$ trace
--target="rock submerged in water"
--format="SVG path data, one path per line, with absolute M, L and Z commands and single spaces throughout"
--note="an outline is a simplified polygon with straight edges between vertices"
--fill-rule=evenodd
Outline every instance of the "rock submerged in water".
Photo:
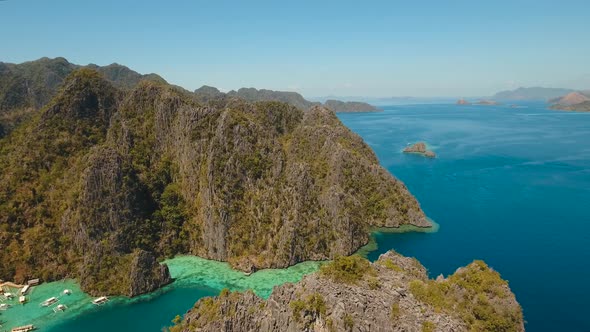
M 402 151 L 405 153 L 415 153 L 423 155 L 424 157 L 431 158 L 435 158 L 436 154 L 432 151 L 427 149 L 427 145 L 423 142 L 419 142 L 407 147 Z
M 391 251 L 384 254 L 373 264 L 359 256 L 341 257 L 322 267 L 319 272 L 304 277 L 302 282 L 275 287 L 269 298 L 265 300 L 248 291 L 243 293 L 224 291 L 217 297 L 202 298 L 185 316 L 184 320 L 169 330 L 186 332 L 200 331 L 354 331 L 524 331 L 522 310 L 506 281 L 496 272 L 481 261 L 475 261 L 446 278 L 429 279 L 425 268 L 416 260 Z

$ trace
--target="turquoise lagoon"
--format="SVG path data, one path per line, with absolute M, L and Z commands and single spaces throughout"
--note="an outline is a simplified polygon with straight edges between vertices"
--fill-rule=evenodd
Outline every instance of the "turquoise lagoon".
M 181 256 L 165 261 L 175 282 L 153 293 L 130 299 L 123 297 L 113 297 L 107 304 L 97 307 L 91 303 L 92 298 L 82 292 L 75 281 L 69 280 L 47 283 L 32 288 L 27 297 L 29 301 L 24 305 L 18 304 L 16 299 L 8 302 L 14 305 L 10 309 L 0 312 L 0 321 L 4 322 L 0 331 L 9 330 L 13 327 L 32 323 L 41 330 L 48 331 L 159 331 L 164 327 L 171 325 L 171 320 L 177 315 L 181 315 L 193 306 L 197 299 L 206 296 L 217 295 L 221 289 L 227 288 L 238 291 L 250 289 L 262 297 L 268 297 L 275 285 L 298 281 L 305 275 L 317 270 L 322 262 L 306 262 L 284 269 L 274 269 L 260 270 L 248 276 L 241 272 L 234 270 L 226 263 L 208 260 L 192 256 Z M 53 296 L 60 298 L 58 304 L 64 304 L 69 308 L 64 312 L 54 313 L 52 308 L 42 307 L 38 304 Z M 65 289 L 72 290 L 72 295 L 62 295 Z

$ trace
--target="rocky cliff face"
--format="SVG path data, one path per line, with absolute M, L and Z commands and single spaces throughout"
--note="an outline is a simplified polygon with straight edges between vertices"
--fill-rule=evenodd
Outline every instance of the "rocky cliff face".
M 203 86 L 193 92 L 196 98 L 201 102 L 217 104 L 221 101 L 227 101 L 228 99 L 237 98 L 251 102 L 270 101 L 274 101 L 283 102 L 305 111 L 315 106 L 323 106 L 318 102 L 313 102 L 306 100 L 303 96 L 296 92 L 278 91 L 263 89 L 247 88 L 243 88 L 236 91 L 231 91 L 226 94 L 213 87 L 207 86 Z M 381 110 L 371 105 L 363 102 L 345 102 L 337 100 L 328 100 L 322 105 L 330 109 L 335 112 L 375 112 Z
M 320 272 L 306 277 L 298 284 L 286 284 L 275 288 L 267 300 L 261 299 L 251 292 L 233 293 L 224 290 L 219 297 L 201 299 L 186 315 L 180 324 L 169 329 L 174 332 L 209 331 L 436 331 L 524 331 L 522 311 L 508 285 L 498 274 L 479 260 L 459 270 L 447 278 L 440 277 L 435 280 L 428 279 L 424 268 L 414 259 L 405 257 L 389 251 L 372 264 L 359 257 L 341 258 L 323 267 Z
M 217 106 L 199 104 L 193 95 L 163 83 L 144 81 L 131 90 L 119 90 L 95 71 L 84 69 L 73 74 L 64 82 L 59 94 L 31 119 L 0 142 L 0 227 L 0 243 L 5 250 L 0 253 L 0 278 L 20 281 L 32 277 L 54 280 L 66 276 L 78 277 L 84 289 L 93 294 L 119 294 L 134 295 L 152 290 L 170 281 L 167 269 L 156 263 L 156 259 L 184 252 L 229 262 L 235 267 L 246 271 L 269 267 L 283 267 L 305 260 L 321 260 L 352 253 L 367 242 L 370 226 L 389 227 L 411 224 L 421 227 L 430 226 L 417 202 L 402 184 L 380 166 L 374 154 L 361 138 L 343 126 L 333 112 L 317 106 L 306 112 L 280 102 L 249 103 L 238 99 L 221 100 Z
M 58 92 L 66 77 L 82 66 L 70 63 L 66 59 L 59 57 L 54 59 L 46 58 L 19 64 L 4 63 L 0 62 L 0 138 L 5 136 L 20 124 L 27 120 L 40 108 L 47 104 Z M 85 66 L 101 73 L 106 79 L 119 88 L 132 88 L 142 80 L 150 80 L 165 83 L 163 79 L 155 74 L 142 75 L 124 66 L 117 64 L 112 64 L 104 67 L 92 65 Z

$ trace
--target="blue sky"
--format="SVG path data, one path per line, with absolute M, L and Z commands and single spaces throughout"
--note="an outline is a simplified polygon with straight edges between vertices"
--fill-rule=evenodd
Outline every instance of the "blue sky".
M 298 91 L 309 97 L 326 95 L 361 96 L 480 96 L 520 86 L 546 86 L 590 89 L 590 1 L 518 1 L 395 1 L 158 1 L 0 0 L 0 62 L 21 62 L 48 56 L 62 56 L 75 63 L 105 65 L 116 61 L 142 73 L 155 72 L 171 82 L 192 90 L 204 84 L 216 86 L 224 90 L 251 87 Z

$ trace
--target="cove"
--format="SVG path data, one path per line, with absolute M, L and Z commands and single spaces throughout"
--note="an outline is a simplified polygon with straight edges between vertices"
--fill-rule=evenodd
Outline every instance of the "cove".
M 180 256 L 164 261 L 169 266 L 170 272 L 175 281 L 171 284 L 155 292 L 134 298 L 114 297 L 105 305 L 98 307 L 91 304 L 92 297 L 82 292 L 76 281 L 69 280 L 46 283 L 33 288 L 27 297 L 29 302 L 20 306 L 16 300 L 9 301 L 14 307 L 0 313 L 0 319 L 3 323 L 0 331 L 9 330 L 13 327 L 28 324 L 33 324 L 43 331 L 159 331 L 164 327 L 172 325 L 171 320 L 177 315 L 181 315 L 193 306 L 199 298 L 216 295 L 224 288 L 237 291 L 252 290 L 261 297 L 268 297 L 274 286 L 289 282 L 297 282 L 305 275 L 316 271 L 322 262 L 304 262 L 285 269 L 268 269 L 258 271 L 249 276 L 233 269 L 226 263 L 209 260 L 193 256 Z M 40 303 L 53 296 L 59 297 L 59 303 L 69 307 L 65 312 L 54 313 L 52 308 L 40 307 Z M 63 295 L 63 289 L 71 289 L 72 295 Z

